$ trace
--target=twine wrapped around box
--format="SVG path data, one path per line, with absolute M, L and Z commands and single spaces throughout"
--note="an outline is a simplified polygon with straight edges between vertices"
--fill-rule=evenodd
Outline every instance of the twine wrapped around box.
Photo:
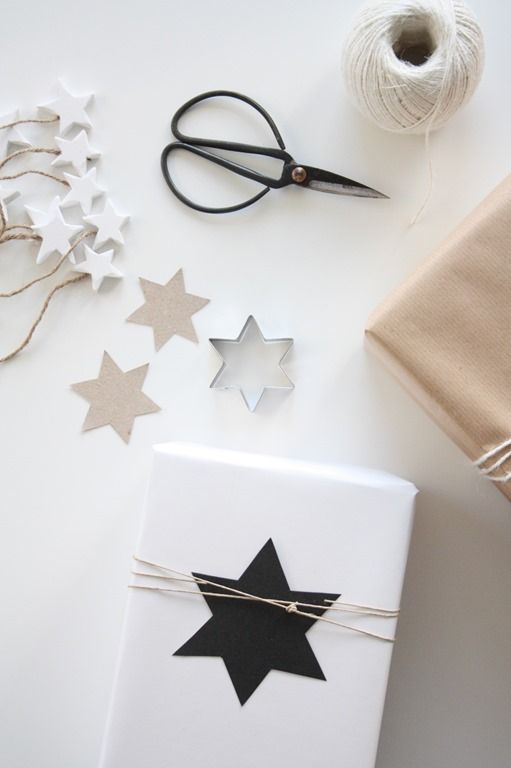
M 511 415 L 510 398 L 511 376 L 511 176 L 508 176 L 464 221 L 422 266 L 371 315 L 366 332 L 368 342 L 403 384 L 439 425 L 511 501 Z

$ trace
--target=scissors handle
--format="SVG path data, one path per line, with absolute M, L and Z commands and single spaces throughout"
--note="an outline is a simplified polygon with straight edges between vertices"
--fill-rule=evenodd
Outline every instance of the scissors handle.
M 215 90 L 200 94 L 185 103 L 176 111 L 171 123 L 171 130 L 177 141 L 172 142 L 165 147 L 161 156 L 161 169 L 166 182 L 170 189 L 182 202 L 196 210 L 211 213 L 224 213 L 236 211 L 249 206 L 265 195 L 270 189 L 282 187 L 289 183 L 289 164 L 294 162 L 292 157 L 286 150 L 284 142 L 273 119 L 262 106 L 249 97 L 233 91 L 223 90 Z M 169 153 L 179 149 L 201 157 L 243 177 L 263 185 L 263 189 L 254 196 L 239 204 L 221 208 L 215 208 L 198 204 L 186 197 L 175 185 L 169 171 L 168 162 Z M 219 97 L 224 97 L 236 99 L 247 104 L 258 112 L 267 123 L 279 147 L 268 147 L 244 143 L 190 136 L 182 132 L 179 127 L 180 120 L 185 113 L 196 105 L 206 100 Z M 218 150 L 270 157 L 283 162 L 283 168 L 280 178 L 274 178 L 255 171 L 240 164 L 219 156 L 210 150 Z
M 267 111 L 258 103 L 246 95 L 227 90 L 213 90 L 199 95 L 189 100 L 176 111 L 171 123 L 171 130 L 176 139 L 186 144 L 226 150 L 257 154 L 273 157 L 287 161 L 293 160 L 286 151 L 285 144 L 275 123 Z M 236 99 L 249 105 L 261 115 L 270 128 L 280 149 L 257 146 L 243 143 L 217 140 L 213 140 L 185 135 L 179 130 L 179 122 L 182 116 L 195 105 L 209 99 L 219 97 L 224 97 Z
M 163 151 L 161 157 L 161 168 L 165 181 L 175 196 L 182 202 L 195 210 L 210 213 L 227 213 L 240 210 L 254 203 L 268 193 L 272 187 L 280 186 L 281 180 L 272 179 L 214 154 L 200 147 L 178 141 L 168 144 Z M 168 166 L 168 157 L 171 152 L 178 150 L 186 151 L 206 159 L 244 177 L 265 185 L 263 189 L 254 196 L 243 202 L 232 206 L 218 208 L 200 205 L 183 194 L 176 186 L 170 174 Z
M 364 197 L 387 197 L 381 193 L 365 185 L 333 173 L 309 166 L 298 164 L 288 152 L 274 121 L 262 106 L 249 97 L 234 91 L 224 90 L 212 90 L 199 95 L 189 100 L 178 109 L 171 121 L 171 129 L 176 140 L 167 145 L 161 154 L 161 166 L 163 175 L 167 184 L 175 196 L 188 206 L 196 210 L 211 213 L 225 213 L 241 210 L 257 201 L 272 189 L 293 185 L 331 193 Z M 227 207 L 215 207 L 203 206 L 195 203 L 178 190 L 171 177 L 168 165 L 169 154 L 178 149 L 199 156 L 229 171 L 262 185 L 263 189 L 255 195 L 242 203 Z M 187 111 L 203 101 L 218 97 L 231 98 L 245 103 L 259 113 L 268 125 L 279 147 L 269 147 L 221 140 L 190 136 L 182 132 L 179 127 L 179 121 Z M 270 157 L 283 162 L 280 177 L 267 176 L 243 165 L 218 155 L 213 150 L 242 153 Z

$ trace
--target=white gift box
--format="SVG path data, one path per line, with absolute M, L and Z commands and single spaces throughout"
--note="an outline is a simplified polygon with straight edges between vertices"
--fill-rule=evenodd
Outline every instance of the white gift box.
M 222 607 L 229 605 L 230 636 L 214 631 L 214 642 L 228 641 L 240 653 L 241 676 L 265 650 L 265 642 L 252 642 L 243 616 L 258 622 L 256 611 L 275 612 L 281 622 L 306 622 L 306 618 L 247 600 L 205 599 L 196 583 L 169 580 L 168 571 L 134 560 L 134 570 L 149 572 L 164 578 L 132 576 L 132 584 L 169 589 L 130 589 L 123 640 L 100 768 L 373 768 L 375 759 L 393 643 L 317 619 L 304 634 L 303 624 L 285 625 L 293 632 L 302 632 L 326 680 L 272 668 L 242 704 L 223 657 L 210 655 L 176 655 Z M 415 486 L 383 472 L 344 466 L 331 466 L 184 444 L 156 446 L 144 522 L 136 554 L 141 559 L 186 574 L 207 574 L 237 580 L 271 539 L 291 591 L 341 594 L 342 603 L 397 610 L 399 604 L 413 518 Z M 332 610 L 322 614 L 324 618 L 393 638 L 396 618 Z

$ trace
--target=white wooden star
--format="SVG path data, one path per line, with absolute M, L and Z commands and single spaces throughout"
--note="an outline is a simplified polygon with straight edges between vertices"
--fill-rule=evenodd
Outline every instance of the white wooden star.
M 97 291 L 101 285 L 105 277 L 119 278 L 123 277 L 123 273 L 111 264 L 114 253 L 114 249 L 99 253 L 94 250 L 85 244 L 84 249 L 86 256 L 85 260 L 79 264 L 75 266 L 75 270 L 79 272 L 91 275 L 92 287 L 94 291 Z
M 23 136 L 18 126 L 14 126 L 9 128 L 4 128 L 0 130 L 0 157 L 1 159 L 17 149 L 31 146 L 30 142 Z M 19 109 L 0 117 L 0 125 L 6 125 L 15 122 L 19 119 Z
M 32 229 L 41 236 L 42 240 L 36 261 L 37 265 L 43 262 L 55 252 L 57 252 L 63 255 L 67 253 L 71 245 L 71 239 L 73 235 L 83 229 L 83 225 L 72 225 L 65 222 L 60 209 L 60 198 L 56 197 L 52 202 L 48 211 L 42 211 L 26 206 L 25 207 L 29 215 L 33 222 Z M 69 255 L 70 262 L 75 263 L 74 254 L 72 251 Z
M 69 191 L 60 206 L 64 208 L 76 205 L 80 205 L 85 214 L 89 214 L 92 208 L 93 200 L 104 193 L 104 189 L 99 186 L 96 181 L 96 168 L 93 168 L 82 176 L 77 176 L 67 173 L 63 174 L 70 186 Z
M 25 207 L 34 226 L 41 226 L 48 222 L 53 216 L 60 205 L 60 197 L 56 196 L 52 200 L 47 210 L 43 211 L 39 210 L 27 205 Z
M 19 192 L 8 187 L 0 183 L 0 206 L 2 210 L 3 214 L 4 224 L 8 221 L 7 205 L 13 200 L 17 198 L 20 194 Z
M 61 153 L 55 157 L 51 164 L 53 166 L 71 165 L 79 175 L 83 175 L 87 169 L 87 161 L 98 158 L 101 154 L 90 146 L 86 131 L 82 130 L 71 140 L 56 136 L 55 140 Z
M 99 247 L 109 241 L 112 241 L 120 245 L 124 244 L 124 239 L 121 230 L 125 223 L 129 220 L 129 216 L 124 216 L 118 213 L 114 207 L 110 199 L 106 199 L 104 210 L 100 213 L 89 215 L 84 217 L 84 221 L 98 229 L 94 243 L 95 248 Z
M 58 94 L 57 98 L 41 106 L 45 110 L 51 113 L 59 116 L 60 132 L 62 134 L 66 133 L 72 126 L 79 126 L 85 128 L 91 127 L 91 122 L 85 109 L 92 97 L 92 94 L 84 96 L 74 96 L 68 91 L 60 80 L 57 83 Z

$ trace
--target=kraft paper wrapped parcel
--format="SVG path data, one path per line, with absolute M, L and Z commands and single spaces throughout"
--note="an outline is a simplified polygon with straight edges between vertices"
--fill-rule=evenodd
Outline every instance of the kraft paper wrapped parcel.
M 511 500 L 511 482 L 506 481 L 511 468 L 511 379 L 511 176 L 508 176 L 464 221 L 419 269 L 372 314 L 366 333 L 368 342 L 404 386 L 469 457 L 476 462 L 490 452 L 495 454 L 482 463 L 482 469 L 491 470 L 488 476 L 496 480 L 500 490 Z

